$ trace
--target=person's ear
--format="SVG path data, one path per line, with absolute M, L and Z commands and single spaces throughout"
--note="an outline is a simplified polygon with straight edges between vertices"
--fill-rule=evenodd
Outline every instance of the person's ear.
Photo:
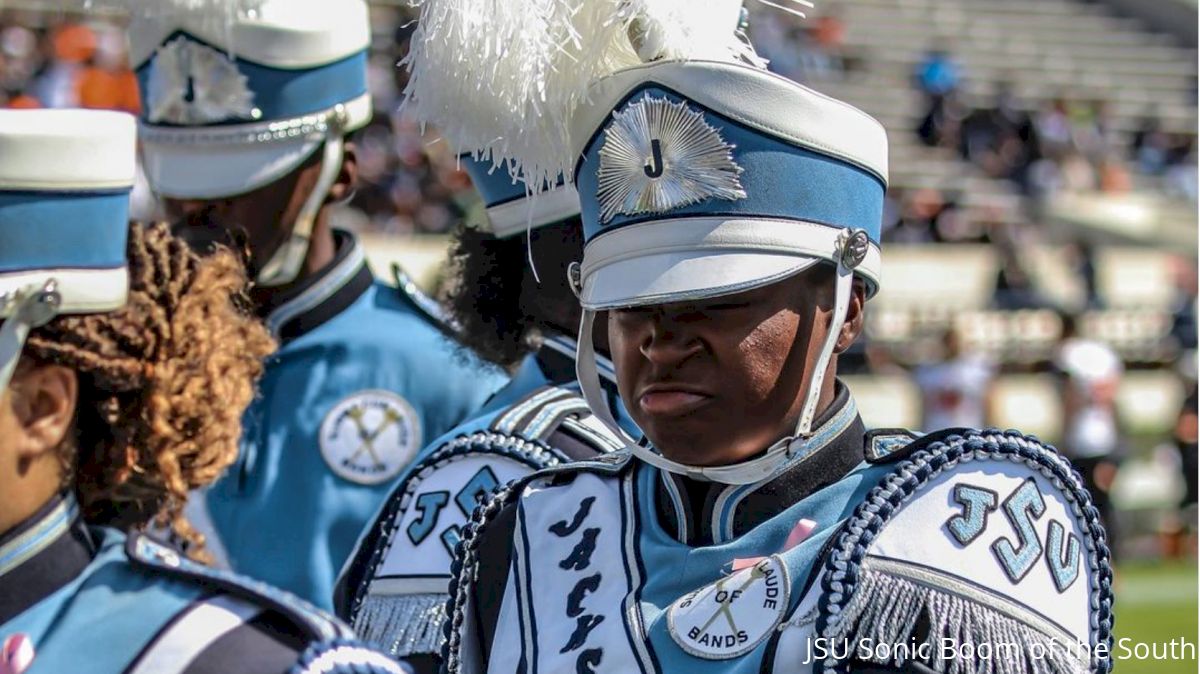
M 76 374 L 72 369 L 58 365 L 35 365 L 19 371 L 10 386 L 13 411 L 21 430 L 18 452 L 23 460 L 31 460 L 57 449 L 73 428 L 78 396 L 78 382 Z
M 334 203 L 343 201 L 352 196 L 357 185 L 358 175 L 356 144 L 348 141 L 344 143 L 342 164 L 337 177 L 329 192 L 328 201 Z
M 866 300 L 865 285 L 861 279 L 856 278 L 853 282 L 850 300 L 847 311 L 846 318 L 841 328 L 835 347 L 834 352 L 838 354 L 842 353 L 852 345 L 862 332 L 865 318 L 865 304 Z

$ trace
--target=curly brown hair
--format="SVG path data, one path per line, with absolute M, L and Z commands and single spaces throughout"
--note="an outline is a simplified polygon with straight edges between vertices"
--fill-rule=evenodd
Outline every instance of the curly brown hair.
M 244 266 L 228 249 L 200 258 L 162 224 L 144 226 L 130 225 L 128 243 L 129 295 L 126 307 L 111 313 L 60 317 L 30 333 L 25 353 L 34 363 L 57 364 L 74 369 L 79 379 L 79 397 L 73 437 L 63 442 L 59 452 L 68 485 L 73 487 L 88 522 L 125 528 L 152 525 L 166 528 L 182 542 L 193 557 L 204 559 L 203 539 L 182 514 L 190 491 L 213 482 L 236 459 L 243 412 L 251 401 L 265 358 L 275 347 L 263 325 L 248 313 Z

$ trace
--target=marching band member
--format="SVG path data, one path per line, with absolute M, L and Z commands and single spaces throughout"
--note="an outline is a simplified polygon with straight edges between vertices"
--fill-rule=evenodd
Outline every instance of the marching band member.
M 586 242 L 582 263 L 572 274 L 583 309 L 577 375 L 590 408 L 617 436 L 623 433 L 599 384 L 593 349 L 593 319 L 603 311 L 621 399 L 646 437 L 625 437 L 623 451 L 545 470 L 499 491 L 461 533 L 446 623 L 445 667 L 451 674 L 488 671 L 593 672 L 1105 672 L 1111 667 L 1112 573 L 1099 516 L 1068 463 L 1054 449 L 1015 431 L 948 429 L 920 437 L 903 430 L 865 430 L 850 392 L 837 379 L 838 356 L 860 335 L 867 301 L 882 284 L 879 232 L 888 172 L 886 134 L 875 120 L 850 106 L 768 72 L 736 29 L 740 2 L 713 2 L 703 10 L 677 0 L 518 3 L 488 14 L 488 2 L 426 0 L 412 51 L 408 103 L 474 151 L 500 153 L 534 185 L 565 169 L 580 194 Z M 467 53 L 446 38 L 469 33 L 486 14 L 490 47 Z M 479 118 L 509 120 L 492 129 L 477 128 Z
M 402 478 L 360 543 L 339 580 L 334 602 L 339 615 L 351 622 L 362 637 L 402 658 L 419 672 L 434 672 L 442 643 L 442 625 L 455 544 L 478 500 L 508 481 L 569 460 L 587 459 L 620 447 L 619 441 L 591 414 L 574 384 L 576 346 L 572 326 L 578 326 L 581 310 L 567 278 L 568 266 L 582 255 L 583 235 L 576 192 L 564 184 L 528 199 L 525 186 L 504 168 L 463 156 L 461 160 L 485 203 L 491 232 L 464 228 L 457 236 L 452 255 L 456 289 L 449 302 L 465 343 L 481 356 L 507 368 L 517 366 L 515 378 L 488 403 L 482 413 L 433 442 Z M 616 401 L 615 381 L 607 358 L 597 356 L 607 395 Z
M 467 418 L 505 381 L 501 373 L 461 354 L 433 303 L 402 277 L 399 292 L 374 280 L 355 236 L 329 226 L 329 206 L 350 196 L 357 174 L 354 147 L 346 136 L 367 123 L 373 110 L 367 87 L 368 9 L 364 0 L 269 0 L 249 8 L 176 0 L 174 9 L 158 7 L 135 14 L 130 30 L 131 52 L 145 101 L 140 133 L 148 181 L 177 219 L 176 232 L 203 250 L 215 241 L 245 248 L 256 284 L 251 298 L 281 347 L 268 366 L 246 420 L 246 433 L 238 463 L 206 494 L 209 514 L 232 568 L 295 592 L 322 607 L 330 607 L 333 582 L 359 535 L 395 481 L 424 445 Z
M 402 666 L 353 642 L 349 628 L 290 595 L 245 578 L 206 567 L 140 532 L 149 526 L 170 532 L 198 556 L 201 541 L 182 514 L 190 490 L 209 484 L 236 456 L 241 417 L 273 343 L 264 328 L 238 305 L 246 284 L 241 264 L 227 249 L 202 259 L 160 225 L 145 228 L 128 225 L 129 194 L 135 177 L 135 118 L 118 112 L 77 111 L 0 111 L 0 321 L 0 673 L 227 673 L 400 674 Z

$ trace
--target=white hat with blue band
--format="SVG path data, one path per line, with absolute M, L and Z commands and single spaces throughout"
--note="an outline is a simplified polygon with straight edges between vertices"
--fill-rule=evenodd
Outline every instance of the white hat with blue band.
M 278 286 L 295 278 L 305 255 L 313 223 L 341 167 L 343 135 L 367 124 L 373 111 L 367 83 L 367 52 L 370 42 L 368 9 L 364 0 L 265 0 L 197 9 L 187 0 L 173 0 L 149 14 L 134 12 L 130 31 L 131 55 L 143 97 L 141 127 L 142 155 L 147 178 L 157 195 L 181 199 L 217 199 L 244 194 L 283 178 L 323 147 L 322 171 L 316 186 L 298 218 L 292 238 L 260 272 L 259 282 Z
M 867 233 L 865 256 L 855 267 L 872 288 L 877 287 L 880 269 L 879 236 L 887 174 L 887 141 L 883 126 L 861 111 L 764 70 L 740 64 L 705 61 L 667 61 L 624 70 L 595 83 L 590 90 L 592 104 L 581 108 L 572 121 L 572 139 L 577 158 L 573 180 L 580 193 L 587 245 L 579 283 L 582 306 L 594 310 L 695 299 L 739 292 L 792 275 L 821 260 L 834 261 L 849 229 Z
M 499 238 L 507 238 L 534 228 L 556 223 L 580 215 L 579 199 L 575 189 L 561 178 L 546 190 L 530 196 L 523 180 L 512 174 L 509 162 L 503 160 L 498 166 L 489 160 L 475 159 L 469 153 L 459 156 L 460 165 L 470 177 L 484 204 L 492 232 Z
M 129 197 L 135 178 L 136 126 L 134 117 L 118 112 L 74 110 L 0 111 L 0 321 L 0 390 L 7 386 L 29 330 L 43 324 L 59 314 L 102 313 L 120 308 L 126 303 L 128 284 L 126 241 L 129 223 Z
M 425 1 L 420 20 L 431 37 L 414 43 L 408 62 L 412 75 L 407 93 L 411 108 L 478 152 L 507 157 L 521 172 L 543 180 L 558 170 L 567 170 L 579 193 L 586 241 L 583 263 L 573 269 L 573 282 L 584 309 L 577 363 L 578 379 L 593 412 L 620 435 L 599 384 L 591 336 L 595 311 L 703 299 L 736 293 L 774 283 L 824 261 L 837 267 L 833 317 L 807 389 L 795 432 L 754 459 L 731 466 L 706 467 L 681 464 L 626 436 L 628 447 L 642 459 L 665 470 L 729 484 L 753 483 L 773 475 L 811 432 L 824 373 L 846 315 L 856 273 L 872 294 L 880 284 L 879 236 L 887 178 L 887 139 L 883 126 L 863 112 L 769 72 L 740 32 L 741 1 L 711 0 L 702 12 L 688 0 L 595 0 L 533 7 L 523 2 L 491 20 L 493 52 L 447 47 L 445 38 L 473 25 L 487 0 Z M 495 119 L 510 121 L 497 137 Z

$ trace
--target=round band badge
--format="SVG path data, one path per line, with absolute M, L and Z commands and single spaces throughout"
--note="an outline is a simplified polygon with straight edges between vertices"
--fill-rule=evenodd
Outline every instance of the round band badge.
M 422 435 L 419 417 L 410 403 L 401 396 L 383 390 L 369 390 L 355 393 L 336 404 L 323 420 L 319 434 L 319 445 L 322 456 L 336 475 L 355 483 L 373 485 L 388 481 L 398 475 L 413 459 L 421 446 Z
M 786 567 L 777 554 L 760 560 L 755 564 L 681 597 L 672 604 L 668 611 L 669 632 L 676 643 L 689 654 L 706 659 L 728 659 L 747 654 L 773 632 L 787 611 L 790 586 Z

